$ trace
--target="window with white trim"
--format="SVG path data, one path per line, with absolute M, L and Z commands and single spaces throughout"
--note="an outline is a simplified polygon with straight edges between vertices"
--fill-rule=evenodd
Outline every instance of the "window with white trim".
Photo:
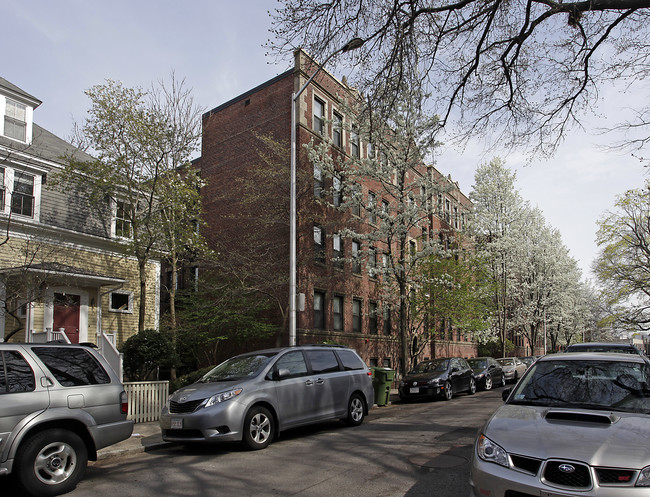
M 129 313 L 133 313 L 133 293 L 124 291 L 114 291 L 109 293 L 109 312 Z
M 114 230 L 115 237 L 126 238 L 132 238 L 133 234 L 131 216 L 131 207 L 127 202 L 121 201 L 117 201 L 116 204 Z
M 24 142 L 26 142 L 27 118 L 27 106 L 18 102 L 6 98 L 4 121 L 4 136 Z
M 33 175 L 20 171 L 14 171 L 13 191 L 11 197 L 11 211 L 13 214 L 17 214 L 29 217 L 34 217 L 35 198 L 34 191 L 35 178 Z

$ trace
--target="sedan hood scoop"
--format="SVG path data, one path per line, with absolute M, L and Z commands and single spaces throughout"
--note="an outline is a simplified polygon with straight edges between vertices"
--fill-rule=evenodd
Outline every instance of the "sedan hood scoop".
M 617 418 L 603 414 L 595 413 L 590 413 L 582 411 L 562 410 L 549 410 L 544 417 L 548 421 L 564 421 L 585 422 L 599 424 L 609 425 L 615 422 Z

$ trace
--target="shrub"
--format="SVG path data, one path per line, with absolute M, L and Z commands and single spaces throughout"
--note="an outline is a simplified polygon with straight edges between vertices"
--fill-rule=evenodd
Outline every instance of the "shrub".
M 175 355 L 172 342 L 168 333 L 151 329 L 146 329 L 132 336 L 123 343 L 121 350 L 124 355 L 124 372 L 130 381 L 143 381 L 151 378 L 151 377 L 158 367 L 173 366 L 175 362 Z

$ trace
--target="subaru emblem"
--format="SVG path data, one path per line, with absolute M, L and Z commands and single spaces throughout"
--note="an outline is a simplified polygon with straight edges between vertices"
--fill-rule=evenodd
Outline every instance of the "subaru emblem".
M 561 464 L 558 469 L 564 473 L 572 473 L 575 471 L 575 467 L 573 465 L 569 464 Z
M 413 384 L 413 386 L 417 386 L 418 382 L 417 384 L 417 381 L 414 381 Z

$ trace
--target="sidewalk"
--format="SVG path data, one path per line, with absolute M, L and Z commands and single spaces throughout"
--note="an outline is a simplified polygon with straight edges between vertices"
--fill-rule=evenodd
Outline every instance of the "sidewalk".
M 128 455 L 142 452 L 146 452 L 162 448 L 173 444 L 162 441 L 160 426 L 158 422 L 150 422 L 148 423 L 139 423 L 134 425 L 133 433 L 130 438 L 121 442 L 105 448 L 98 451 L 98 460 L 106 459 L 112 457 Z M 390 407 L 392 403 L 399 399 L 396 389 L 392 389 L 389 404 L 383 407 L 374 407 L 369 414 L 373 416 Z

